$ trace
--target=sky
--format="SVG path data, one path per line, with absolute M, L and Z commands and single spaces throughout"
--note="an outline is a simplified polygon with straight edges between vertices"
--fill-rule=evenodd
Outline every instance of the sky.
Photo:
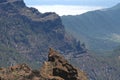
M 78 15 L 84 13 L 88 11 L 90 11 L 106 8 L 111 7 L 119 3 L 120 3 L 120 0 L 24 0 L 27 6 L 31 7 L 35 7 L 36 8 L 41 12 L 43 13 L 48 12 L 55 12 L 61 16 L 66 15 Z

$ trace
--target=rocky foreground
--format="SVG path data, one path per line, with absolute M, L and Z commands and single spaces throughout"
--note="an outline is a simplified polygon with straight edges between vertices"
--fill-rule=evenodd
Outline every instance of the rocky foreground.
M 24 64 L 14 66 L 7 68 L 0 68 L 0 80 L 87 80 L 87 78 L 86 74 L 82 71 L 79 70 L 74 67 L 60 54 L 56 51 L 52 49 L 50 49 L 49 52 L 48 57 L 48 61 L 45 61 L 43 65 L 40 69 L 41 70 L 32 70 L 28 65 Z

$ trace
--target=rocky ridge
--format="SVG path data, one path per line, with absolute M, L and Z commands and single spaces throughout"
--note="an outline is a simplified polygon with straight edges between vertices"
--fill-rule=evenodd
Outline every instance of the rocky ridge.
M 88 80 L 86 74 L 82 71 L 79 70 L 74 67 L 60 54 L 56 51 L 50 48 L 48 56 L 48 61 L 45 61 L 43 65 L 40 69 L 41 70 L 32 70 L 28 65 L 24 64 L 13 66 L 6 69 L 4 68 L 0 68 L 0 80 Z

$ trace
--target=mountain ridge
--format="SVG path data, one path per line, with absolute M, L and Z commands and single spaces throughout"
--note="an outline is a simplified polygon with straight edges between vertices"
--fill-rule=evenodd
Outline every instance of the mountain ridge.
M 120 10 L 119 8 L 119 4 L 115 6 L 114 7 L 100 10 L 92 11 L 90 11 L 86 13 L 80 15 L 72 16 L 63 16 L 62 19 L 63 23 L 65 26 L 66 30 L 72 34 L 72 35 L 77 36 L 75 37 L 79 39 L 83 39 L 84 42 L 85 40 L 86 45 L 88 45 L 89 49 L 91 46 L 91 50 L 102 51 L 107 51 L 113 49 L 114 49 L 118 46 L 119 42 L 120 41 L 115 41 L 115 39 L 118 40 L 117 35 L 119 36 L 120 32 L 119 34 L 119 27 L 120 23 L 119 18 L 120 20 L 119 14 Z M 105 47 L 104 45 L 105 43 Z
M 50 12 L 42 14 L 38 10 L 34 8 L 30 8 L 26 6 L 23 0 L 8 0 L 5 2 L 6 0 L 2 0 L 0 4 L 0 42 L 1 50 L 0 54 L 1 54 L 0 58 L 1 60 L 0 61 L 5 61 L 6 63 L 6 65 L 1 64 L 0 66 L 6 67 L 12 65 L 11 63 L 13 62 L 16 63 L 21 63 L 17 58 L 18 56 L 12 55 L 11 54 L 10 58 L 6 59 L 7 57 L 6 55 L 2 54 L 4 50 L 4 53 L 8 53 L 8 55 L 11 53 L 6 50 L 7 49 L 14 53 L 12 54 L 16 53 L 20 55 L 19 56 L 24 56 L 23 58 L 25 59 L 22 59 L 31 66 L 35 68 L 42 64 L 43 60 L 46 60 L 47 58 L 47 49 L 50 47 L 52 47 L 60 51 L 64 54 L 68 54 L 75 51 L 79 53 L 77 54 L 81 54 L 80 51 L 82 52 L 86 50 L 85 49 L 81 47 L 81 43 L 71 36 L 68 36 L 68 35 L 65 30 L 60 17 L 55 13 Z M 2 47 L 7 48 L 5 49 L 2 48 Z M 30 62 L 33 61 L 33 63 Z M 4 62 L 0 62 L 2 63 Z

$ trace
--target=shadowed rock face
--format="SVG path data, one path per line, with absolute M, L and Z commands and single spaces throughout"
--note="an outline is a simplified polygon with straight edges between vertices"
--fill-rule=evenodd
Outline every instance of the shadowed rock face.
M 13 66 L 6 69 L 4 68 L 0 68 L 0 80 L 87 80 L 87 77 L 84 72 L 80 71 L 75 68 L 70 64 L 68 62 L 63 56 L 56 51 L 50 48 L 50 50 L 48 56 L 48 61 L 44 62 L 43 66 L 41 67 L 40 71 L 38 70 L 32 70 L 28 65 L 24 64 Z

